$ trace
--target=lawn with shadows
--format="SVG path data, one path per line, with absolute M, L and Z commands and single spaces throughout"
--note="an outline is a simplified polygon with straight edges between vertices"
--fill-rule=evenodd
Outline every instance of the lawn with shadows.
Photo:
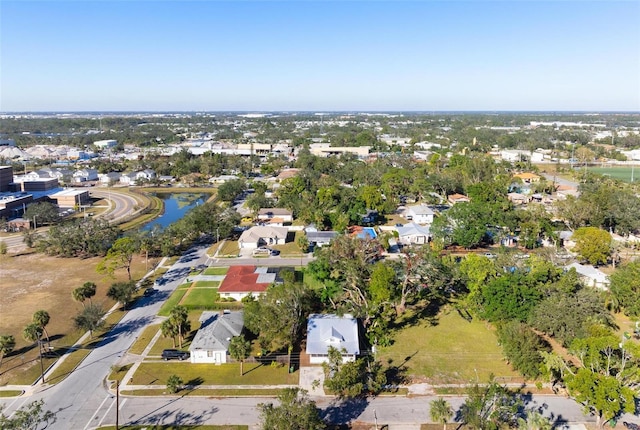
M 406 375 L 419 380 L 425 378 L 433 384 L 452 383 L 466 383 L 477 380 L 486 381 L 492 373 L 498 378 L 515 382 L 522 379 L 505 361 L 494 331 L 488 323 L 475 319 L 470 321 L 462 317 L 454 309 L 448 308 L 438 315 L 435 326 L 428 321 L 420 321 L 418 324 L 401 329 L 393 335 L 393 345 L 386 347 L 378 347 L 378 357 L 383 364 L 390 362 L 394 366 L 406 367 Z
M 149 344 L 160 328 L 160 325 L 157 324 L 146 327 L 143 331 L 138 337 L 132 346 L 129 350 L 130 353 L 140 355 Z
M 244 363 L 244 375 L 240 376 L 240 363 L 229 363 L 220 365 L 204 364 L 195 364 L 188 362 L 170 361 L 168 362 L 144 362 L 139 366 L 130 383 L 134 385 L 166 385 L 167 378 L 175 373 L 188 385 L 288 385 L 298 384 L 299 372 L 289 373 L 286 366 L 280 366 L 262 365 L 258 363 Z M 196 381 L 199 383 L 195 384 L 189 381 Z
M 209 267 L 202 273 L 203 275 L 216 276 L 224 275 L 227 273 L 228 269 L 227 267 Z
M 158 314 L 160 316 L 168 316 L 173 308 L 178 305 L 188 290 L 191 285 L 190 283 L 188 284 L 183 284 L 178 287 L 171 295 L 162 306 Z

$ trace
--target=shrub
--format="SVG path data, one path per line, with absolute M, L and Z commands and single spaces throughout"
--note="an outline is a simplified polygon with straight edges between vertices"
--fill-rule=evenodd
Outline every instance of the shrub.
M 173 374 L 173 375 L 169 376 L 167 380 L 167 391 L 172 394 L 176 393 L 182 389 L 183 380 L 177 375 Z

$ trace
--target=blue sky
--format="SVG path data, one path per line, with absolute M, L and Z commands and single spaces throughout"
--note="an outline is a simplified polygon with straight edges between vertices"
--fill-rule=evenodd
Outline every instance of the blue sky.
M 354 110 L 358 111 L 413 110 L 640 110 L 640 1 L 628 1 L 394 1 L 192 1 L 0 1 L 0 111 L 157 110 L 250 110 Z

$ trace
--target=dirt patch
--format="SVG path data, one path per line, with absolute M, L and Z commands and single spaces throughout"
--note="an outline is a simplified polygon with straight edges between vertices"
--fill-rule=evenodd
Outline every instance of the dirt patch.
M 0 386 L 9 383 L 16 372 L 24 371 L 31 361 L 38 357 L 37 348 L 23 339 L 22 330 L 31 320 L 33 313 L 38 310 L 46 310 L 50 316 L 50 322 L 46 328 L 52 340 L 51 344 L 57 351 L 68 347 L 80 334 L 73 326 L 73 317 L 82 310 L 82 305 L 71 298 L 72 291 L 87 281 L 95 282 L 98 288 L 92 302 L 101 304 L 108 310 L 114 302 L 106 297 L 106 291 L 113 282 L 126 279 L 125 270 L 119 270 L 115 279 L 98 274 L 95 269 L 101 258 L 80 259 L 51 257 L 35 253 L 20 255 L 7 254 L 0 258 L 0 335 L 14 335 L 16 342 L 15 352 L 5 358 L 0 367 Z M 133 272 L 134 278 L 142 277 L 144 270 L 144 257 L 135 257 Z

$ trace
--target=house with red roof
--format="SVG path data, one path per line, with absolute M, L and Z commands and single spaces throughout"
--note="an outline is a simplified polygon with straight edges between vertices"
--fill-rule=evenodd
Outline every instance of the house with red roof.
M 277 278 L 278 269 L 266 267 L 258 267 L 250 265 L 245 265 L 241 266 L 231 266 L 221 283 L 218 290 L 219 295 L 223 298 L 232 298 L 238 301 L 249 295 L 256 297 L 264 293 L 270 285 L 279 281 Z

